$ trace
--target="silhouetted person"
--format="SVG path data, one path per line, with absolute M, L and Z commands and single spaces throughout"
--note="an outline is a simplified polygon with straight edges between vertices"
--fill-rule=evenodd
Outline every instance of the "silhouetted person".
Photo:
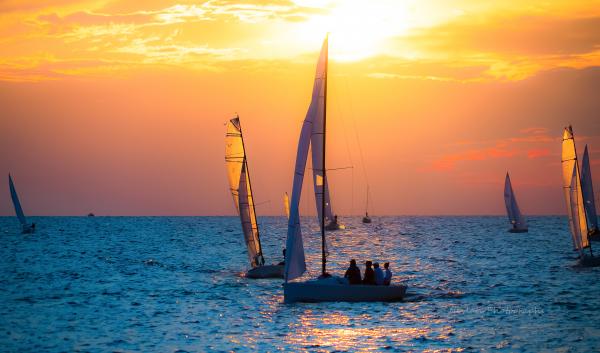
M 392 277 L 392 273 L 390 269 L 389 268 L 389 263 L 387 262 L 385 263 L 384 264 L 385 272 L 384 281 L 384 285 L 389 286 L 391 282 Z
M 344 277 L 348 279 L 350 285 L 352 285 L 361 284 L 362 280 L 361 279 L 361 274 L 360 270 L 356 264 L 355 258 L 350 261 L 350 265 L 349 267 L 346 271 Z
M 375 285 L 383 285 L 384 283 L 384 274 L 378 263 L 377 262 L 373 264 L 374 270 Z
M 375 285 L 375 276 L 374 271 L 372 267 L 372 262 L 370 261 L 366 261 L 365 265 L 366 265 L 365 273 L 363 281 L 363 284 L 368 285 Z
M 283 265 L 283 266 L 285 265 L 286 249 L 284 248 L 282 252 L 283 252 L 283 262 L 282 260 L 279 264 L 278 262 L 278 265 Z

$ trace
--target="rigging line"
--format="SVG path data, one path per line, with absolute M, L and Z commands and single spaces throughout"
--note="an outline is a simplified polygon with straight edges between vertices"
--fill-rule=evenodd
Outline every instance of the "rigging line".
M 336 105 L 340 119 L 342 122 L 344 137 L 346 147 L 351 166 L 355 165 L 354 164 L 352 155 L 347 131 L 346 121 L 343 111 L 342 113 L 341 100 L 339 97 L 342 94 L 338 94 L 338 99 L 335 99 Z M 350 214 L 353 215 L 354 213 L 354 183 L 353 172 L 351 178 L 351 203 Z M 334 169 L 327 169 L 330 170 L 336 170 Z M 343 169 L 342 167 L 338 169 Z
M 369 180 L 364 160 L 364 155 L 361 142 L 359 137 L 354 111 L 352 102 L 353 102 L 352 96 L 349 87 L 347 76 L 344 76 L 344 81 L 349 97 L 350 95 L 349 104 L 351 112 L 350 114 L 354 129 L 356 139 L 359 150 L 359 154 L 363 172 L 365 180 L 367 185 L 369 185 Z M 371 204 L 374 205 L 373 198 L 371 196 Z M 366 191 L 369 192 L 369 190 Z

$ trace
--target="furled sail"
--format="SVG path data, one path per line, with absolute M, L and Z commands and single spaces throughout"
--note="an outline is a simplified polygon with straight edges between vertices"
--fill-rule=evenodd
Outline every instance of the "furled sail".
M 576 165 L 573 170 L 571 183 L 570 185 L 569 192 L 570 200 L 569 200 L 571 212 L 569 215 L 569 222 L 571 227 L 573 243 L 575 244 L 575 249 L 579 251 L 580 255 L 583 254 L 582 250 L 590 245 L 588 241 L 584 210 L 583 206 L 583 200 L 580 185 L 580 179 Z
M 27 226 L 27 222 L 18 197 L 12 178 L 9 173 L 9 184 L 10 192 L 16 215 L 23 227 Z
M 571 126 L 564 129 L 562 147 L 562 155 L 561 162 L 563 171 L 563 187 L 567 209 L 567 213 L 571 230 L 573 243 L 575 249 L 581 249 L 583 243 L 587 243 L 588 227 L 583 202 L 583 197 L 581 191 L 581 180 L 577 158 L 573 133 Z M 582 235 L 587 240 L 582 243 L 581 238 L 578 234 Z M 577 210 L 572 208 L 577 206 Z
M 308 152 L 311 142 L 314 130 L 314 122 L 318 114 L 323 114 L 324 110 L 324 96 L 327 58 L 327 39 L 325 39 L 318 60 L 311 102 L 303 123 L 298 144 L 292 193 L 290 207 L 290 215 L 288 223 L 288 229 L 286 245 L 286 250 L 285 269 L 284 273 L 286 281 L 292 280 L 301 276 L 306 270 L 305 257 L 299 215 L 299 206 L 305 170 L 308 156 Z M 313 162 L 313 168 L 320 165 Z
M 589 227 L 591 232 L 598 230 L 598 219 L 596 211 L 594 196 L 593 186 L 593 182 L 590 165 L 589 158 L 588 147 L 586 144 L 582 160 L 581 181 L 582 191 L 585 209 Z
M 234 203 L 240 217 L 245 241 L 247 246 L 249 259 L 252 267 L 260 266 L 264 264 L 264 259 L 262 254 L 258 227 L 248 171 L 247 166 L 247 161 L 244 148 L 240 122 L 238 117 L 230 120 L 227 124 L 225 157 L 230 187 Z
M 285 192 L 284 195 L 283 199 L 284 203 L 284 207 L 286 215 L 289 221 L 290 215 L 290 204 L 289 197 L 287 192 Z
M 506 174 L 505 183 L 504 196 L 507 213 L 510 222 L 515 229 L 527 229 L 527 225 L 525 219 L 521 213 L 517 203 L 511 183 L 510 178 L 508 173 Z

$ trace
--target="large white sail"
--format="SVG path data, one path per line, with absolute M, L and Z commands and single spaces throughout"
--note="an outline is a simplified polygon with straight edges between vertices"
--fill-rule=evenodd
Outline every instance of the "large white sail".
M 23 211 L 16 191 L 11 175 L 9 173 L 9 186 L 11 197 L 15 210 L 16 215 L 22 225 L 23 226 L 27 226 L 27 221 Z
M 583 200 L 580 188 L 580 180 L 576 166 L 574 167 L 569 192 L 570 200 L 569 200 L 571 212 L 569 215 L 569 222 L 571 226 L 573 243 L 575 244 L 575 248 L 582 256 L 583 252 L 583 249 L 589 246 L 587 234 L 587 230 L 580 221 L 582 217 L 585 219 L 584 210 L 582 206 Z
M 288 229 L 286 245 L 286 250 L 285 269 L 284 274 L 286 282 L 299 277 L 306 271 L 305 257 L 300 223 L 299 210 L 299 205 L 308 155 L 308 151 L 311 144 L 311 140 L 314 130 L 314 122 L 318 114 L 323 114 L 324 110 L 324 97 L 327 57 L 327 39 L 325 39 L 322 47 L 317 66 L 311 102 L 303 123 L 298 144 L 290 208 L 290 215 L 288 223 Z M 313 168 L 316 166 L 313 161 Z
M 588 147 L 586 144 L 582 160 L 581 181 L 582 191 L 585 209 L 589 227 L 590 231 L 594 231 L 598 230 L 598 219 L 596 211 L 594 196 L 593 186 L 593 182 L 590 165 L 589 158 Z
M 521 213 L 517 203 L 516 199 L 511 183 L 510 178 L 508 173 L 506 174 L 505 183 L 504 196 L 507 213 L 510 222 L 515 229 L 523 230 L 527 228 L 526 220 Z
M 238 116 L 227 123 L 225 158 L 230 188 L 234 203 L 240 217 L 245 241 L 247 246 L 250 263 L 253 268 L 264 264 L 264 259 L 262 254 L 257 221 L 254 206 L 253 198 L 247 166 L 247 161 L 244 148 L 240 122 Z
M 570 126 L 564 129 L 562 147 L 562 155 L 561 162 L 563 171 L 563 187 L 569 220 L 573 243 L 575 249 L 581 249 L 583 243 L 580 239 L 583 235 L 587 244 L 588 227 L 583 202 L 583 197 L 581 191 L 581 180 L 572 128 Z M 578 207 L 575 209 L 572 207 Z

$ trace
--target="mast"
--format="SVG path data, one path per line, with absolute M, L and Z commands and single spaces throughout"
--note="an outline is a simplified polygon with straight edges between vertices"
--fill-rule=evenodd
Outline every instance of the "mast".
M 322 167 L 323 177 L 322 200 L 321 224 L 322 250 L 322 275 L 326 275 L 326 253 L 325 248 L 326 244 L 325 235 L 325 214 L 326 206 L 325 193 L 325 189 L 327 184 L 326 171 L 326 116 L 327 108 L 326 110 L 327 96 L 327 85 L 328 63 L 328 33 L 325 40 L 327 41 L 326 47 L 326 51 L 324 86 L 323 120 L 323 142 L 322 161 L 323 159 Z
M 240 120 L 238 114 L 236 114 L 238 121 L 240 132 L 240 137 L 242 142 L 243 158 L 243 162 L 245 169 L 247 177 L 247 182 L 250 186 L 250 192 L 252 199 L 254 194 L 252 190 L 252 184 L 250 178 L 250 174 L 247 161 L 247 157 L 245 149 L 243 133 Z M 262 251 L 262 245 L 261 245 L 259 229 L 258 225 L 258 221 L 256 219 L 256 232 L 257 236 L 260 259 L 262 263 L 258 266 L 264 265 L 264 257 Z M 254 217 L 256 218 L 256 213 L 254 199 L 252 205 Z
M 369 187 L 367 184 L 367 188 L 366 203 L 366 213 L 368 213 L 369 197 Z

